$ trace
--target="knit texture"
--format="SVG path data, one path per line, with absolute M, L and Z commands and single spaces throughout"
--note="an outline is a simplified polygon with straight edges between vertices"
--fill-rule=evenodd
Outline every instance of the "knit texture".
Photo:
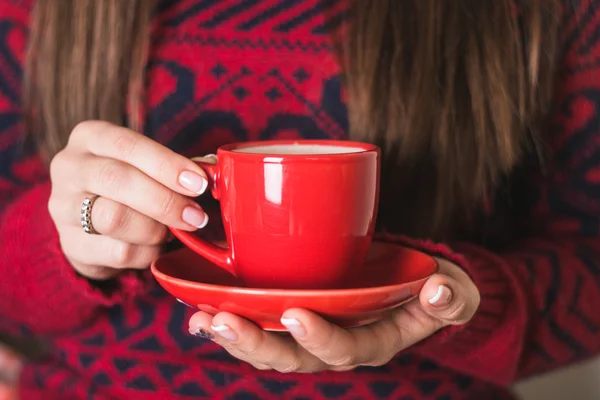
M 514 172 L 509 189 L 492 197 L 491 205 L 465 234 L 446 244 L 429 243 L 387 233 L 384 238 L 447 258 L 463 267 L 481 290 L 482 306 L 467 326 L 443 330 L 394 358 L 388 365 L 342 373 L 292 374 L 259 371 L 230 357 L 218 345 L 188 335 L 187 322 L 193 312 L 159 288 L 148 273 L 122 275 L 111 290 L 100 290 L 75 274 L 61 252 L 58 236 L 46 207 L 50 192 L 49 175 L 39 159 L 22 142 L 24 134 L 20 86 L 31 6 L 31 0 L 0 0 L 0 244 L 0 331 L 45 338 L 51 349 L 46 359 L 26 366 L 21 378 L 21 399 L 130 399 L 159 400 L 198 398 L 225 399 L 434 399 L 438 400 L 510 398 L 503 388 L 517 379 L 590 357 L 600 350 L 600 228 L 600 0 L 567 1 L 561 32 L 565 48 L 551 132 L 545 136 L 555 155 L 544 176 L 532 161 Z M 329 0 L 237 1 L 181 0 L 160 2 L 154 22 L 144 117 L 146 135 L 189 157 L 214 152 L 217 147 L 228 142 L 282 138 L 345 139 L 349 128 L 339 65 L 332 51 L 331 32 L 343 22 L 345 2 Z

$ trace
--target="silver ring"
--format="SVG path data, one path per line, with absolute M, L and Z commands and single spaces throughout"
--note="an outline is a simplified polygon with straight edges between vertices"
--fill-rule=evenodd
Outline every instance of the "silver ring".
M 83 200 L 80 212 L 81 220 L 81 224 L 84 231 L 88 234 L 98 234 L 98 232 L 94 229 L 91 218 L 92 208 L 95 202 L 99 198 L 98 194 L 93 196 L 87 197 Z

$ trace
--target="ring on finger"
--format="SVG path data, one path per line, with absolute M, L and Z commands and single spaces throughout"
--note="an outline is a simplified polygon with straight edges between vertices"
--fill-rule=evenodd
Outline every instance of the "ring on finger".
M 82 203 L 80 213 L 81 224 L 83 229 L 85 233 L 90 234 L 99 234 L 94 228 L 91 217 L 92 213 L 92 209 L 95 202 L 99 197 L 98 195 L 94 195 L 85 198 Z

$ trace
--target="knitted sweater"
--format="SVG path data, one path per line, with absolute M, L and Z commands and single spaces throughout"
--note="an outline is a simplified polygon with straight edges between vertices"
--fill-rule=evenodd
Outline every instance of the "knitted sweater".
M 0 263 L 0 331 L 47 340 L 50 352 L 44 360 L 26 365 L 21 377 L 21 399 L 131 399 L 158 400 L 198 398 L 225 399 L 489 399 L 507 396 L 503 387 L 518 379 L 590 357 L 600 352 L 600 201 L 600 0 L 568 1 L 561 32 L 565 50 L 555 102 L 554 133 L 544 136 L 555 157 L 544 175 L 533 161 L 516 170 L 504 195 L 499 195 L 470 231 L 471 241 L 458 237 L 450 243 L 436 244 L 415 240 L 411 245 L 460 262 L 481 291 L 481 307 L 472 321 L 462 328 L 447 330 L 398 355 L 385 366 L 340 373 L 290 374 L 256 370 L 230 356 L 213 343 L 188 335 L 187 324 L 192 311 L 163 291 L 148 274 L 123 273 L 109 289 L 102 289 L 76 275 L 62 253 L 56 230 L 46 208 L 50 192 L 49 173 L 35 153 L 22 145 L 24 130 L 20 86 L 32 0 L 0 0 Z M 344 1 L 320 0 L 179 0 L 161 2 L 155 14 L 148 68 L 144 134 L 189 157 L 214 152 L 219 145 L 234 141 L 300 137 L 344 139 L 349 130 L 339 65 L 333 53 L 330 31 L 343 22 Z M 512 240 L 500 249 L 491 245 L 494 236 Z

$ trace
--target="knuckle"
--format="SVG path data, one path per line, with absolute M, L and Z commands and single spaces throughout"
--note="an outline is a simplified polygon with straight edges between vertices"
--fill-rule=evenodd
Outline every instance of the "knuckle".
M 341 356 L 331 359 L 333 360 L 328 361 L 328 364 L 335 367 L 350 367 L 356 365 L 356 356 L 353 354 L 348 354 L 346 355 Z
M 118 267 L 124 267 L 129 265 L 133 262 L 135 254 L 135 247 L 128 243 L 123 242 L 119 242 L 114 245 L 113 251 L 113 257 L 114 265 Z
M 262 347 L 263 339 L 261 335 L 255 336 L 253 335 L 245 340 L 240 346 L 237 346 L 238 351 L 242 352 L 247 356 L 251 358 L 259 354 Z
M 115 270 L 107 267 L 97 266 L 74 266 L 75 270 L 82 275 L 89 279 L 101 281 L 107 280 L 112 278 L 118 273 Z
M 392 360 L 394 356 L 382 356 L 377 358 L 376 358 L 372 361 L 367 363 L 361 364 L 363 365 L 371 367 L 379 367 L 387 364 Z
M 67 240 L 66 236 L 61 232 L 59 230 L 59 240 L 61 248 L 61 249 L 63 253 L 67 259 L 72 260 L 76 258 L 76 256 L 73 251 L 72 246 L 73 243 L 76 243 L 72 240 Z
M 127 266 L 128 268 L 137 269 L 146 269 L 152 262 L 158 258 L 161 252 L 160 246 L 154 246 L 150 247 L 142 246 L 135 246 L 135 256 L 132 260 Z
M 302 345 L 306 349 L 314 353 L 328 353 L 328 349 L 330 348 L 332 344 L 330 335 L 328 335 L 314 340 L 308 341 Z
M 303 364 L 300 359 L 296 358 L 292 360 L 290 364 L 284 367 L 280 368 L 275 368 L 278 372 L 283 373 L 295 373 L 303 371 Z
M 262 371 L 268 371 L 272 370 L 272 368 L 266 365 L 262 364 L 251 363 L 253 366 L 255 368 Z
M 64 150 L 56 154 L 52 159 L 49 166 L 50 179 L 53 182 L 59 177 L 63 175 L 66 170 L 67 158 Z
M 135 262 L 129 265 L 128 268 L 139 269 L 144 269 L 148 268 L 153 261 L 157 259 L 160 255 L 161 251 L 162 250 L 160 246 L 153 246 L 149 247 L 143 246 L 138 246 L 139 249 L 144 249 L 139 252 L 140 254 L 135 258 Z
M 86 134 L 88 131 L 89 127 L 91 123 L 90 121 L 84 121 L 77 123 L 71 131 L 69 139 L 71 140 L 75 140 L 81 136 Z
M 69 136 L 69 141 L 68 139 L 69 144 L 73 144 L 73 142 L 84 142 L 88 136 L 98 128 L 103 123 L 99 121 L 87 120 L 86 121 L 82 121 L 76 124 L 72 130 Z
M 161 156 L 161 160 L 157 162 L 157 164 L 155 172 L 157 176 L 161 180 L 168 180 L 177 175 L 178 169 L 174 166 L 178 165 L 171 159 L 166 159 Z
M 57 201 L 55 196 L 51 195 L 47 204 L 47 209 L 51 217 L 54 219 L 56 218 L 58 209 L 58 201 Z
M 102 186 L 108 190 L 117 191 L 127 186 L 129 179 L 129 175 L 126 168 L 125 168 L 118 162 L 112 160 L 106 159 L 100 166 L 97 173 L 98 175 L 98 180 Z
M 151 234 L 151 235 L 149 239 L 149 244 L 152 245 L 157 245 L 163 243 L 166 239 L 168 235 L 168 231 L 166 227 L 167 226 L 161 225 L 157 228 L 153 229 L 150 230 Z
M 331 370 L 337 372 L 346 372 L 351 371 L 357 368 L 357 366 L 342 366 L 340 367 L 334 367 L 328 368 Z
M 173 211 L 177 202 L 177 196 L 174 191 L 173 191 L 167 189 L 163 191 L 158 195 L 158 201 L 154 204 L 158 204 L 159 206 L 157 213 L 159 217 L 166 217 L 170 215 Z
M 116 134 L 114 139 L 113 146 L 122 157 L 126 159 L 134 150 L 137 145 L 139 139 L 133 134 L 127 131 L 123 131 Z
M 256 355 L 259 351 L 260 347 L 259 341 L 255 340 L 254 340 L 247 342 L 243 349 L 238 349 L 246 355 L 250 357 L 252 357 Z

